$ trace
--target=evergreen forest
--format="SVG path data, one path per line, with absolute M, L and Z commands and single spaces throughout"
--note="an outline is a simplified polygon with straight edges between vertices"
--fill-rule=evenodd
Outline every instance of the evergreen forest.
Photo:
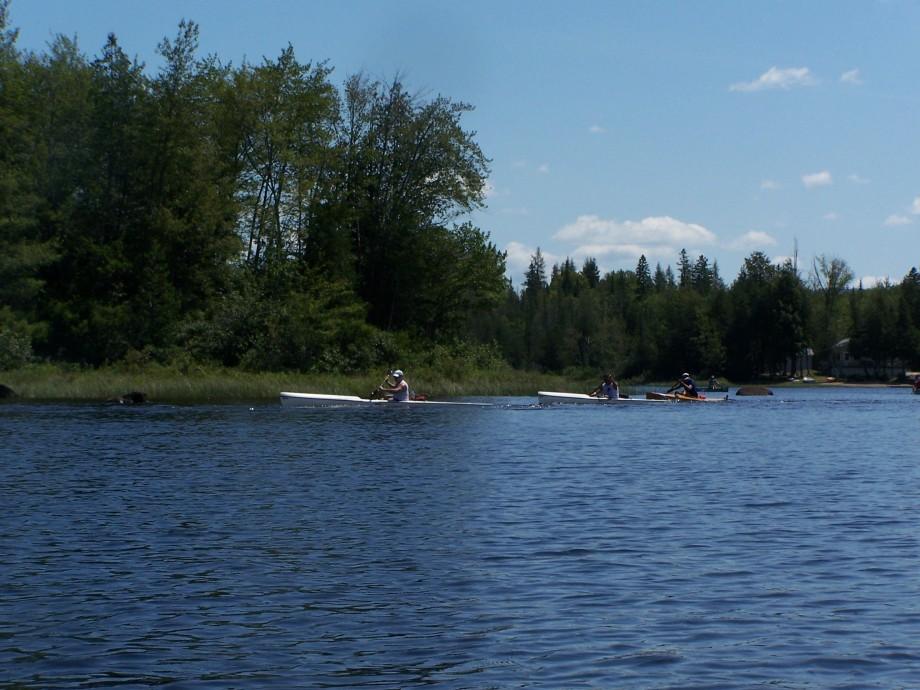
M 150 71 L 127 53 L 113 34 L 92 58 L 83 53 L 74 37 L 57 36 L 41 54 L 19 50 L 7 0 L 0 0 L 0 371 L 40 361 L 96 366 L 128 360 L 211 365 L 259 371 L 354 372 L 441 357 L 463 357 L 481 368 L 504 366 L 545 372 L 604 371 L 638 379 L 671 378 L 682 370 L 740 381 L 795 372 L 796 357 L 808 347 L 818 366 L 844 337 L 870 379 L 878 365 L 898 361 L 920 367 L 920 272 L 912 267 L 902 280 L 862 289 L 844 258 L 828 255 L 776 263 L 759 251 L 746 258 L 738 276 L 724 281 L 714 260 L 682 251 L 665 268 L 640 257 L 634 269 L 601 273 L 594 258 L 547 266 L 538 248 L 520 286 L 506 278 L 506 256 L 469 217 L 484 205 L 490 161 L 462 120 L 473 106 L 442 96 L 419 95 L 398 76 L 385 83 L 357 73 L 334 83 L 329 63 L 301 61 L 290 46 L 256 64 L 234 66 L 198 53 L 199 27 L 187 20 L 157 46 L 162 66 Z

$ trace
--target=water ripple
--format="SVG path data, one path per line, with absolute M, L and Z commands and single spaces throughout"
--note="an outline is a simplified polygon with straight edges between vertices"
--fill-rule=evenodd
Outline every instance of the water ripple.
M 899 390 L 784 391 L 776 400 L 735 401 L 717 406 L 605 409 L 543 409 L 516 398 L 497 408 L 453 411 L 425 409 L 286 411 L 273 406 L 146 407 L 130 409 L 80 405 L 0 405 L 0 492 L 4 506 L 0 535 L 0 688 L 335 688 L 436 686 L 440 688 L 915 688 L 920 680 L 920 579 L 920 469 L 907 441 L 916 429 L 918 407 Z

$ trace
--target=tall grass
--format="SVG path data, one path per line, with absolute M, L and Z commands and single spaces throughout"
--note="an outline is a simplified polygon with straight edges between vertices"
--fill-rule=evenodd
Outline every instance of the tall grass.
M 31 365 L 15 370 L 0 372 L 0 382 L 13 389 L 19 399 L 108 401 L 134 391 L 143 392 L 148 400 L 163 402 L 203 402 L 276 400 L 280 391 L 323 393 L 367 396 L 383 381 L 385 371 L 350 374 L 260 373 L 231 369 L 194 366 L 182 368 L 147 363 L 141 366 L 116 365 L 95 369 L 46 364 Z M 509 367 L 486 369 L 465 368 L 450 374 L 436 367 L 421 366 L 405 373 L 415 392 L 434 398 L 477 396 L 500 396 L 535 395 L 538 390 L 585 391 L 597 384 L 593 379 L 587 380 L 583 375 L 565 376 L 513 370 Z

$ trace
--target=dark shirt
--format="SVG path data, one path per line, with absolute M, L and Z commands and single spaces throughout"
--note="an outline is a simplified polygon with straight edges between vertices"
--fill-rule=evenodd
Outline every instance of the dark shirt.
M 683 379 L 681 383 L 684 389 L 684 394 L 693 397 L 699 397 L 699 392 L 697 388 L 693 379 L 688 377 L 687 379 Z

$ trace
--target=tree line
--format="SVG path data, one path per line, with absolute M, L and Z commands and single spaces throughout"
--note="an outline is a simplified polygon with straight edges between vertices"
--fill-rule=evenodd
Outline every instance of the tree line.
M 199 27 L 187 20 L 157 46 L 162 65 L 151 74 L 110 35 L 96 57 L 86 57 L 73 37 L 57 36 L 42 53 L 19 51 L 7 0 L 0 0 L 0 370 L 38 359 L 96 365 L 129 359 L 207 363 L 258 370 L 356 371 L 412 359 L 418 353 L 451 351 L 483 362 L 554 371 L 572 368 L 615 369 L 622 375 L 672 375 L 675 369 L 728 374 L 740 380 L 780 369 L 784 360 L 808 344 L 824 354 L 838 337 L 853 336 L 853 349 L 881 359 L 898 356 L 915 362 L 920 322 L 920 282 L 915 269 L 899 284 L 856 290 L 844 260 L 819 258 L 809 280 L 792 265 L 774 266 L 765 255 L 753 253 L 729 287 L 712 261 L 680 255 L 676 272 L 640 260 L 635 270 L 601 274 L 593 258 L 578 269 L 570 259 L 548 270 L 538 250 L 519 289 L 505 277 L 505 257 L 484 230 L 463 219 L 482 206 L 490 162 L 461 120 L 473 107 L 442 96 L 412 94 L 399 76 L 385 83 L 357 73 L 335 86 L 328 63 L 301 62 L 290 45 L 275 58 L 238 66 L 197 54 Z
M 197 58 L 198 25 L 183 20 L 175 37 L 159 43 L 162 66 L 152 76 L 110 36 L 97 58 L 84 57 L 73 38 L 58 36 L 43 54 L 18 52 L 7 0 L 0 3 L 0 331 L 7 361 L 33 356 L 97 365 L 140 353 L 165 360 L 180 357 L 259 369 L 357 369 L 392 356 L 408 333 L 433 342 L 462 336 L 470 315 L 500 301 L 504 287 L 504 256 L 481 229 L 458 220 L 482 205 L 488 161 L 460 119 L 472 107 L 443 97 L 426 98 L 410 93 L 399 77 L 386 84 L 356 74 L 334 87 L 329 65 L 300 62 L 289 45 L 274 59 L 232 68 L 213 56 Z
M 692 262 L 685 249 L 679 253 L 676 271 L 658 264 L 653 271 L 644 255 L 633 270 L 612 271 L 601 277 L 595 258 L 586 258 L 580 268 L 569 258 L 548 270 L 539 248 L 531 259 L 521 291 L 509 289 L 504 303 L 478 325 L 478 337 L 500 343 L 503 354 L 514 366 L 560 371 L 570 367 L 614 371 L 621 376 L 646 380 L 672 378 L 682 370 L 746 381 L 774 375 L 802 375 L 803 353 L 810 350 L 815 368 L 824 367 L 837 343 L 849 337 L 847 352 L 865 363 L 864 377 L 880 376 L 881 368 L 898 360 L 908 367 L 920 365 L 920 273 L 913 267 L 899 284 L 885 283 L 864 289 L 844 259 L 822 255 L 815 258 L 806 272 L 800 269 L 795 259 L 774 263 L 761 251 L 747 256 L 737 276 L 729 286 L 721 279 L 717 263 L 702 255 Z

